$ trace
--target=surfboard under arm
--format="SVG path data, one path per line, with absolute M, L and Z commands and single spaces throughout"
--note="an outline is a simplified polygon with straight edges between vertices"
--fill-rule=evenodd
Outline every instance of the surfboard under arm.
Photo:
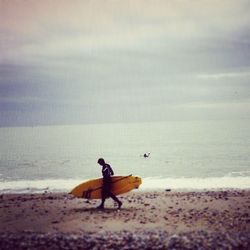
M 70 193 L 71 194 L 79 198 L 94 199 L 101 199 L 102 196 L 101 191 L 102 193 L 102 188 L 103 178 L 98 178 L 100 179 L 95 179 L 82 183 L 74 188 Z M 112 182 L 111 187 L 111 192 L 115 195 L 117 195 L 131 191 L 132 189 L 139 188 L 142 182 L 140 177 L 137 177 L 130 175 L 126 176 L 112 176 L 111 178 Z

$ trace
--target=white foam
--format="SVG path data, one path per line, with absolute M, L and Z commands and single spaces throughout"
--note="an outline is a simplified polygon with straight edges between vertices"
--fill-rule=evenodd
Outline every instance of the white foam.
M 166 188 L 175 189 L 225 189 L 229 188 L 236 189 L 249 189 L 250 187 L 250 177 L 228 177 L 224 176 L 226 177 L 220 177 L 198 178 L 153 178 L 155 177 L 149 178 L 145 178 L 141 187 L 143 189 L 156 189 L 154 188 L 163 189 L 168 189 Z
M 5 193 L 18 192 L 24 193 L 27 192 L 42 192 L 47 190 L 48 191 L 58 191 L 69 192 L 72 188 L 81 183 L 85 181 L 86 180 L 68 179 L 55 179 L 57 180 L 51 179 L 47 179 L 49 180 L 28 180 L 8 181 L 0 182 L 0 190 Z
M 196 178 L 170 178 L 154 177 L 142 178 L 142 184 L 139 189 L 141 190 L 158 189 L 169 189 L 173 190 L 184 189 L 192 190 L 211 189 L 250 189 L 250 177 L 230 177 L 226 176 L 224 177 Z M 19 192 L 24 193 L 28 192 L 37 193 L 46 191 L 57 192 L 70 192 L 72 188 L 87 180 L 81 179 L 50 179 L 46 180 L 28 180 L 10 181 L 6 181 L 0 182 L 0 192 L 5 193 L 12 193 Z

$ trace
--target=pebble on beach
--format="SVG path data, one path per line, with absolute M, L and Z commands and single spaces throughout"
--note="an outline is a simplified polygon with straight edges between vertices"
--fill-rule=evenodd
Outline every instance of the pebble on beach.
M 164 190 L 160 192 L 153 191 L 149 192 L 132 192 L 122 196 L 123 206 L 119 212 L 111 199 L 108 200 L 103 211 L 96 210 L 99 201 L 91 200 L 75 199 L 65 194 L 7 194 L 2 196 L 0 207 L 0 249 L 120 249 L 250 249 L 250 215 L 249 211 L 250 203 L 250 192 L 246 190 L 192 192 L 168 192 Z

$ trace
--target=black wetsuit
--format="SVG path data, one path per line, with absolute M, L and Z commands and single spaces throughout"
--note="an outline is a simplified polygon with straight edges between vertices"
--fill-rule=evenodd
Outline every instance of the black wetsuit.
M 110 165 L 105 163 L 105 164 L 102 169 L 103 180 L 102 193 L 102 202 L 100 206 L 99 207 L 103 208 L 105 200 L 110 197 L 115 201 L 118 203 L 120 209 L 121 204 L 122 204 L 115 195 L 111 192 L 111 188 L 112 182 L 111 176 L 115 174 L 114 173 Z
M 111 181 L 111 176 L 115 174 L 114 173 L 110 165 L 109 164 L 105 164 L 102 169 L 103 180 L 102 195 L 106 198 L 107 198 L 112 195 L 110 195 L 111 184 L 112 180 Z

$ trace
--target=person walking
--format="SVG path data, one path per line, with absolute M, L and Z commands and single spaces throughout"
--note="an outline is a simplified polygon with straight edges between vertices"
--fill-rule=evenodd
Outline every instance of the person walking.
M 103 184 L 102 187 L 102 199 L 101 204 L 96 208 L 99 209 L 104 209 L 104 204 L 106 199 L 110 197 L 116 202 L 118 203 L 118 209 L 120 209 L 122 205 L 122 203 L 111 191 L 111 185 L 112 181 L 111 176 L 115 174 L 114 173 L 110 165 L 106 163 L 104 159 L 103 158 L 99 158 L 97 163 L 101 166 L 102 166 Z

